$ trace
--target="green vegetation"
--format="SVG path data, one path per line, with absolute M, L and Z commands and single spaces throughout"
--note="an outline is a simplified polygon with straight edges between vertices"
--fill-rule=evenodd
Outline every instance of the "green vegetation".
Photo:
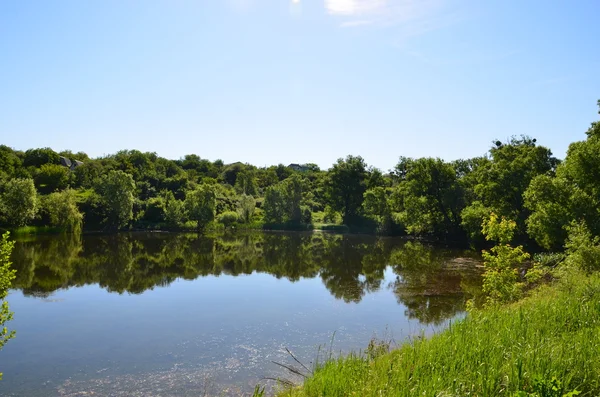
M 336 358 L 326 357 L 324 362 L 318 362 L 301 387 L 291 387 L 280 392 L 280 396 L 409 396 L 420 395 L 443 396 L 488 396 L 535 397 L 600 396 L 600 323 L 600 239 L 593 236 L 583 222 L 566 226 L 567 238 L 565 254 L 536 255 L 536 262 L 522 277 L 519 272 L 531 258 L 520 246 L 514 248 L 509 245 L 518 223 L 492 213 L 482 224 L 482 232 L 486 239 L 496 241 L 497 245 L 483 253 L 485 269 L 483 276 L 483 308 L 478 309 L 472 300 L 467 318 L 450 325 L 448 329 L 428 339 L 422 337 L 411 340 L 391 351 L 385 342 L 372 342 L 365 352 Z M 538 285 L 540 281 L 548 275 L 554 282 Z M 529 295 L 520 301 L 526 287 L 538 286 L 529 290 Z M 410 254 L 410 250 L 402 250 L 401 255 Z M 291 385 L 287 380 L 282 385 Z
M 261 168 L 242 163 L 224 164 L 221 160 L 209 161 L 191 153 L 178 160 L 169 160 L 153 154 L 128 149 L 106 157 L 91 159 L 84 153 L 56 152 L 48 148 L 32 149 L 22 152 L 0 145 L 0 227 L 13 230 L 25 226 L 51 226 L 62 231 L 156 229 L 209 231 L 225 224 L 229 227 L 303 230 L 312 229 L 340 230 L 399 235 L 405 234 L 477 246 L 488 245 L 481 231 L 481 224 L 492 212 L 515 223 L 512 241 L 529 247 L 535 244 L 545 249 L 561 249 L 567 237 L 566 223 L 584 221 L 593 236 L 600 234 L 599 174 L 600 130 L 599 123 L 593 123 L 584 141 L 571 144 L 566 159 L 561 162 L 546 148 L 530 137 L 514 137 L 505 142 L 495 141 L 486 156 L 449 162 L 438 158 L 400 158 L 395 168 L 386 173 L 370 166 L 358 155 L 340 159 L 328 170 L 321 170 L 314 164 L 290 167 L 280 165 Z M 239 218 L 234 221 L 231 212 L 237 212 Z
M 11 320 L 13 315 L 9 308 L 8 303 L 5 299 L 11 286 L 11 282 L 15 277 L 15 270 L 11 268 L 10 256 L 15 242 L 9 241 L 9 233 L 7 232 L 2 235 L 0 242 L 0 351 L 8 340 L 14 337 L 15 333 L 14 331 L 9 331 L 5 325 L 5 323 Z M 0 381 L 2 378 L 2 374 L 0 371 Z

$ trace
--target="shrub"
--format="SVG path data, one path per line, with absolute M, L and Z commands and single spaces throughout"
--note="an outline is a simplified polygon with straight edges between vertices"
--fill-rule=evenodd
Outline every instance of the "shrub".
M 239 218 L 237 213 L 232 211 L 228 211 L 223 213 L 218 216 L 218 222 L 222 224 L 226 227 L 230 227 L 231 226 L 237 222 Z
M 596 236 L 592 236 L 587 226 L 584 222 L 573 222 L 567 227 L 568 237 L 565 245 L 567 256 L 566 261 L 568 265 L 574 266 L 588 272 L 600 270 L 600 238 Z

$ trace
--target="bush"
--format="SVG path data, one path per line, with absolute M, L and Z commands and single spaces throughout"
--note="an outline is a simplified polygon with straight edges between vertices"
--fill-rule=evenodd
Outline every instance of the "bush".
M 519 281 L 519 268 L 530 258 L 529 254 L 523 251 L 523 247 L 519 246 L 515 248 L 511 247 L 509 243 L 512 239 L 516 226 L 516 222 L 507 219 L 503 217 L 500 219 L 496 214 L 491 214 L 488 220 L 483 223 L 482 231 L 486 239 L 499 243 L 488 251 L 482 251 L 484 261 L 485 271 L 483 275 L 483 290 L 487 296 L 486 304 L 505 303 L 517 300 L 521 295 L 523 285 Z
M 600 238 L 596 236 L 592 236 L 589 230 L 584 222 L 573 222 L 567 227 L 568 235 L 567 241 L 565 245 L 567 256 L 566 260 L 567 264 L 578 268 L 588 272 L 600 270 Z
M 237 213 L 232 211 L 228 211 L 223 213 L 218 216 L 218 222 L 222 224 L 226 227 L 230 227 L 237 222 L 239 218 Z

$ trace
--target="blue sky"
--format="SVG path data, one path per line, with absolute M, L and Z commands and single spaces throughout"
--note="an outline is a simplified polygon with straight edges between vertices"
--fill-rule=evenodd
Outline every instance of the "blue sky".
M 598 118 L 596 100 L 600 98 L 600 2 L 596 0 L 557 1 L 551 0 L 361 0 L 58 0 L 54 1 L 0 0 L 0 143 L 19 149 L 49 146 L 56 150 L 69 149 L 99 156 L 127 148 L 154 152 L 173 159 L 192 152 L 210 160 L 241 161 L 259 165 L 313 162 L 325 168 L 346 154 L 362 155 L 368 163 L 386 170 L 395 166 L 399 156 L 431 156 L 451 160 L 485 154 L 493 140 L 527 133 L 562 158 L 570 142 L 583 139 L 590 123 Z

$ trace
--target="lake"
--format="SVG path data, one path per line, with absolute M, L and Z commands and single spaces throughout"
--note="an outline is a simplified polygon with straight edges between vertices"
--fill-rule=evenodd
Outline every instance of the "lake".
M 374 336 L 398 344 L 410 337 L 429 335 L 464 315 L 465 302 L 479 287 L 478 259 L 472 252 L 440 248 L 398 238 L 320 233 L 231 233 L 216 237 L 199 237 L 195 234 L 141 233 L 102 235 L 24 237 L 17 242 L 12 258 L 18 274 L 8 298 L 15 319 L 7 324 L 18 333 L 0 352 L 0 372 L 5 373 L 0 385 L 0 396 L 187 396 L 238 395 L 251 392 L 255 384 L 273 385 L 267 378 L 284 378 L 294 382 L 300 381 L 277 363 L 299 366 L 285 350 L 289 350 L 309 368 L 329 356 L 364 349 Z

